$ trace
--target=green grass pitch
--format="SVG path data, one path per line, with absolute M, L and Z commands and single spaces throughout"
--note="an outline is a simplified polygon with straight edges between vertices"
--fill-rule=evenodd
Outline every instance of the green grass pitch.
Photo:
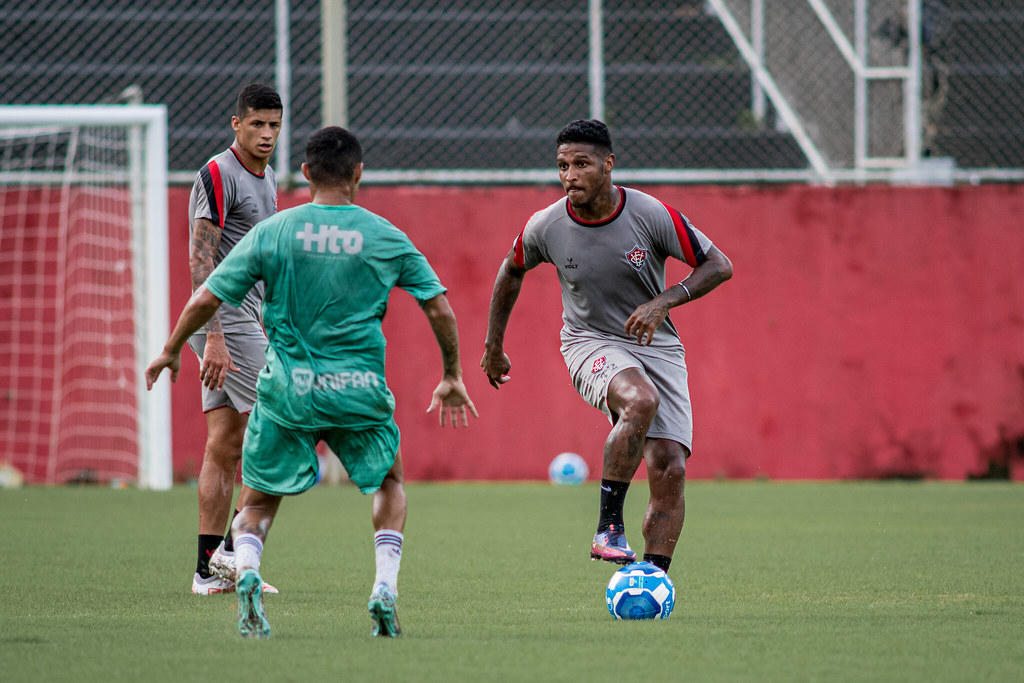
M 9 681 L 305 681 L 309 680 L 448 681 L 1007 681 L 1024 679 L 1024 486 L 1009 484 L 893 483 L 689 483 L 687 523 L 671 574 L 677 586 L 677 610 L 664 622 L 615 622 L 604 606 L 604 588 L 615 567 L 587 559 L 599 499 L 596 485 L 560 489 L 546 484 L 409 484 L 410 511 L 400 580 L 399 612 L 405 636 L 397 640 L 373 639 L 366 604 L 374 572 L 369 499 L 348 486 L 321 488 L 285 501 L 264 552 L 263 573 L 282 593 L 265 597 L 272 638 L 245 642 L 236 633 L 234 596 L 190 596 L 195 547 L 196 490 L 182 486 L 169 492 L 83 488 L 32 488 L 0 492 L 0 678 Z M 627 534 L 634 548 L 643 548 L 639 531 L 647 486 L 638 480 L 627 498 Z

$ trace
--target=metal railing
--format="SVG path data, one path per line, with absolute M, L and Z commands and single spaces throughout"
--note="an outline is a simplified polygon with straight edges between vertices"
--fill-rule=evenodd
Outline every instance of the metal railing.
M 1007 0 L 618 0 L 281 0 L 224 0 L 213 5 L 138 0 L 100 5 L 90 0 L 0 0 L 0 89 L 5 104 L 114 102 L 130 87 L 169 109 L 171 179 L 189 183 L 200 164 L 231 142 L 230 120 L 235 96 L 243 84 L 256 79 L 276 86 L 286 103 L 285 124 L 274 165 L 284 180 L 294 179 L 306 135 L 324 124 L 347 125 L 365 142 L 368 182 L 550 182 L 555 132 L 573 118 L 599 117 L 612 126 L 618 159 L 617 176 L 628 182 L 853 181 L 944 182 L 1024 179 L 1024 4 Z

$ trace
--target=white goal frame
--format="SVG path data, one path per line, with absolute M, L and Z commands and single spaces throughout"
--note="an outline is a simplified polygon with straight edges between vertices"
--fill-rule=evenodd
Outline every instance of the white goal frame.
M 168 141 L 167 108 L 163 105 L 0 105 L 0 126 L 30 129 L 45 126 L 129 126 L 129 158 L 128 181 L 133 187 L 133 260 L 136 393 L 138 409 L 138 487 L 165 490 L 172 486 L 171 404 L 169 380 L 163 379 L 147 392 L 144 373 L 149 361 L 160 354 L 169 333 L 168 202 Z M 0 172 L 0 184 L 10 184 L 24 179 L 25 174 L 7 174 Z

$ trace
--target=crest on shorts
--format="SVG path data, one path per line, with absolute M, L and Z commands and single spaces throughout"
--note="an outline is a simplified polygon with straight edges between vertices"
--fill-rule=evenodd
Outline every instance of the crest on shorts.
M 301 396 L 309 393 L 312 388 L 314 376 L 313 371 L 308 369 L 294 368 L 292 371 L 292 381 L 297 395 Z
M 648 250 L 640 248 L 636 243 L 633 248 L 625 253 L 625 255 L 628 261 L 633 268 L 638 271 L 642 268 L 646 261 Z
M 593 374 L 597 374 L 601 372 L 604 368 L 606 364 L 607 356 L 602 356 L 594 361 L 591 372 Z

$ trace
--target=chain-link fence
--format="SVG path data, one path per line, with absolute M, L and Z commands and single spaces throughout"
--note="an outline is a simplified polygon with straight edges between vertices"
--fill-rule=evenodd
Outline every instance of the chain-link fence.
M 367 151 L 368 180 L 550 180 L 555 132 L 570 119 L 599 116 L 612 125 L 619 170 L 652 179 L 703 180 L 927 178 L 938 169 L 940 178 L 1024 178 L 1024 3 L 1013 0 L 512 0 L 223 0 L 217 3 L 144 0 L 0 0 L 0 90 L 3 103 L 92 103 L 128 100 L 165 103 L 169 107 L 171 177 L 187 183 L 202 162 L 231 142 L 230 117 L 238 89 L 253 79 L 276 85 L 285 98 L 287 131 L 274 166 L 287 174 L 298 166 L 305 137 L 322 124 L 345 124 L 360 136 Z

